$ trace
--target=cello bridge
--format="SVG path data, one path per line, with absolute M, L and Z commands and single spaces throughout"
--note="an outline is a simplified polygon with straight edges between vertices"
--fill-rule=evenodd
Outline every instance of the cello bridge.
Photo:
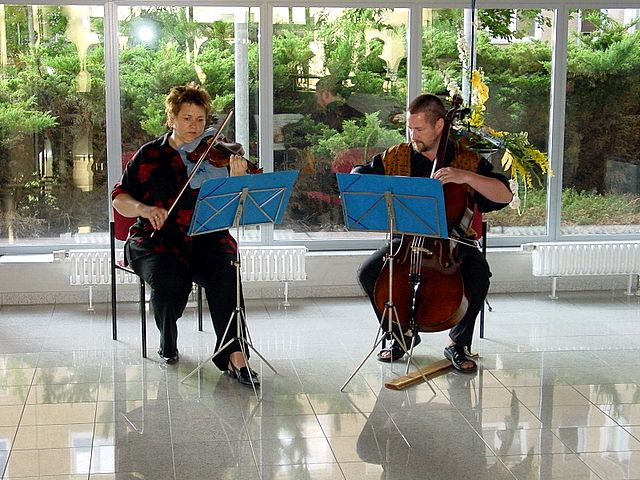
M 413 246 L 412 249 L 415 252 L 424 253 L 428 255 L 433 255 L 433 252 L 430 250 L 424 247 L 417 246 Z

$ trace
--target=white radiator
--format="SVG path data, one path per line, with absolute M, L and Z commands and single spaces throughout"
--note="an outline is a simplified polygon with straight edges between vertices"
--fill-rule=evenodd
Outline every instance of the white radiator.
M 96 250 L 81 249 L 77 250 L 69 250 L 68 255 L 71 264 L 70 271 L 70 285 L 76 285 L 92 286 L 99 285 L 110 284 L 111 280 L 110 259 L 110 250 Z M 116 270 L 117 280 L 118 284 L 125 284 L 138 283 L 138 277 L 135 275 L 122 270 Z M 116 262 L 123 262 L 123 252 L 116 252 Z
M 243 282 L 251 282 L 268 281 L 285 282 L 284 291 L 284 304 L 288 306 L 288 282 L 306 280 L 306 265 L 305 261 L 308 248 L 301 246 L 292 246 L 288 247 L 240 247 L 241 277 Z M 110 249 L 78 249 L 69 251 L 64 256 L 70 261 L 70 285 L 94 286 L 110 284 L 111 280 L 110 257 Z M 116 269 L 118 284 L 138 283 L 138 276 Z M 116 253 L 116 261 L 121 262 L 123 258 L 123 254 L 121 250 Z M 92 300 L 90 289 L 90 307 Z
M 532 275 L 537 276 L 548 276 L 553 277 L 552 293 L 551 298 L 557 298 L 555 295 L 557 278 L 565 276 L 602 275 L 629 275 L 627 294 L 631 294 L 631 287 L 634 275 L 640 274 L 640 241 L 604 241 L 602 242 L 545 242 L 522 244 L 522 251 L 532 252 Z
M 306 280 L 306 267 L 305 263 L 307 247 L 240 247 L 241 261 L 241 276 L 243 281 L 297 281 Z
M 306 247 L 240 247 L 241 275 L 243 282 L 264 281 L 278 281 L 285 282 L 306 280 Z M 106 249 L 95 250 L 91 249 L 69 250 L 68 255 L 71 264 L 70 285 L 95 285 L 110 284 L 110 251 Z M 118 283 L 138 283 L 138 277 L 129 273 L 117 270 Z M 118 252 L 116 257 L 117 261 L 122 261 L 122 252 Z

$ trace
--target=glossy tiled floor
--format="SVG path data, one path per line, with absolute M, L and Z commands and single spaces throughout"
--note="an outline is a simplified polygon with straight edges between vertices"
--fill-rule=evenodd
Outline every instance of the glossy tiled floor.
M 180 324 L 180 363 L 164 367 L 156 360 L 157 331 L 149 322 L 149 360 L 140 358 L 138 317 L 135 304 L 122 307 L 119 341 L 111 341 L 109 308 L 101 304 L 90 314 L 83 305 L 9 306 L 0 307 L 0 469 L 3 478 L 84 479 L 325 479 L 329 480 L 392 479 L 640 479 L 640 299 L 617 292 L 561 293 L 561 299 L 552 302 L 544 295 L 491 295 L 493 312 L 487 314 L 486 337 L 474 343 L 481 356 L 479 372 L 469 375 L 448 371 L 432 380 L 436 395 L 424 383 L 399 392 L 384 388 L 384 381 L 404 373 L 404 364 L 383 365 L 370 358 L 342 393 L 339 388 L 371 349 L 377 329 L 365 299 L 296 299 L 286 311 L 274 300 L 249 300 L 246 312 L 256 348 L 278 371 L 277 376 L 256 359 L 263 380 L 262 399 L 209 365 L 183 383 L 181 379 L 212 352 L 213 334 L 208 320 L 205 333 L 196 331 L 194 311 L 188 310 Z M 446 334 L 427 334 L 416 351 L 416 361 L 423 365 L 440 359 Z

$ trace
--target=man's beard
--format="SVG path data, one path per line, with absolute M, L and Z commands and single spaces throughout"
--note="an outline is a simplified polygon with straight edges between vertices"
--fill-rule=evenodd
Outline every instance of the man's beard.
M 427 145 L 425 143 L 421 142 L 412 141 L 412 146 L 414 150 L 420 153 L 427 151 L 428 149 Z

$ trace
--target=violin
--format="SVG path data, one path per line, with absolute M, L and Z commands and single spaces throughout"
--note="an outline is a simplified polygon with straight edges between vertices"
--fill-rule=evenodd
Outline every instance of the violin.
M 259 167 L 256 163 L 244 157 L 244 149 L 239 143 L 233 142 L 228 142 L 220 140 L 214 140 L 214 135 L 210 135 L 202 138 L 200 142 L 195 149 L 187 153 L 187 159 L 192 162 L 198 162 L 204 154 L 204 159 L 214 166 L 219 168 L 228 167 L 230 163 L 230 157 L 233 155 L 241 155 L 246 160 L 248 173 L 255 174 L 263 173 L 263 169 Z M 212 146 L 210 142 L 214 142 Z
M 226 143 L 218 141 L 221 136 L 221 132 L 225 127 L 233 114 L 234 110 L 232 107 L 217 130 L 215 128 L 207 129 L 204 134 L 185 149 L 187 153 L 187 158 L 195 163 L 194 167 L 171 206 L 168 210 L 167 217 L 171 214 L 201 165 L 206 160 L 221 168 L 229 165 L 230 161 L 230 156 L 236 154 L 234 151 L 229 148 L 225 152 L 221 150 L 222 146 Z M 256 167 L 256 164 L 247 160 L 248 170 L 257 169 L 254 173 L 261 173 L 263 169 Z M 236 151 L 244 153 L 242 148 L 239 144 L 235 144 L 240 148 Z M 153 237 L 156 232 L 155 230 L 151 235 Z M 192 159 L 191 152 L 196 159 Z

